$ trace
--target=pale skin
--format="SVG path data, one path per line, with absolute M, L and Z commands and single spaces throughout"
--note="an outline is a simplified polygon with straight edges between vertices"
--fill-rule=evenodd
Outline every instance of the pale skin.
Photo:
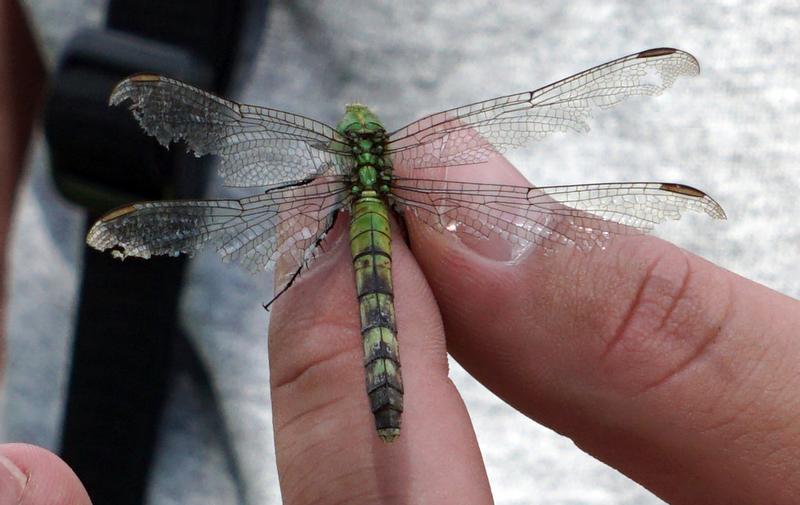
M 582 449 L 633 478 L 669 502 L 678 504 L 793 503 L 800 492 L 800 391 L 799 302 L 722 269 L 653 236 L 613 239 L 607 250 L 584 253 L 566 251 L 547 257 L 532 253 L 513 265 L 484 256 L 506 247 L 495 239 L 477 246 L 480 253 L 451 234 L 440 234 L 409 218 L 407 222 L 410 250 L 395 226 L 393 271 L 406 396 L 402 435 L 393 445 L 385 444 L 376 436 L 366 400 L 351 258 L 345 240 L 337 240 L 347 219 L 340 219 L 327 252 L 273 307 L 270 332 L 270 362 L 277 460 L 284 501 L 290 505 L 313 503 L 490 503 L 492 495 L 468 414 L 447 373 L 446 351 L 451 353 L 470 373 L 521 412 L 573 439 Z M 28 444 L 0 444 L 0 505 L 84 505 L 91 502 L 74 473 L 54 454 Z M 34 45 L 19 46 L 24 37 L 7 38 L 0 48 L 0 103 L 8 114 L 0 115 L 0 152 L 4 156 L 0 224 L 5 235 L 13 190 L 32 114 L 9 107 L 21 101 L 36 103 L 43 75 L 32 68 L 29 80 L 19 80 Z M 486 182 L 521 183 L 520 176 L 500 157 L 475 174 Z M 1 35 L 20 23 L 10 0 L 0 0 Z
M 450 233 L 441 234 L 412 219 L 407 219 L 411 250 L 396 231 L 393 244 L 393 270 L 405 393 L 402 435 L 393 445 L 384 445 L 374 433 L 364 393 L 356 304 L 346 302 L 355 296 L 345 243 L 337 243 L 306 277 L 277 303 L 270 328 L 270 360 L 277 455 L 283 493 L 286 504 L 324 503 L 490 503 L 492 496 L 467 411 L 447 374 L 446 349 L 478 380 L 525 415 L 571 438 L 582 449 L 633 478 L 671 504 L 794 503 L 800 492 L 800 373 L 800 345 L 795 337 L 800 319 L 800 303 L 728 271 L 658 238 L 641 236 L 615 238 L 603 252 L 562 251 L 551 257 L 533 253 L 515 264 L 491 259 L 476 251 L 496 251 L 506 245 L 497 238 L 472 248 Z M 521 183 L 519 174 L 501 158 L 486 166 L 484 182 Z
M 15 188 L 22 168 L 33 119 L 40 106 L 45 75 L 33 41 L 17 2 L 12 0 L 0 0 L 0 273 L 1 295 L 5 294 L 6 239 Z M 29 505 L 60 504 L 83 505 L 91 503 L 85 490 L 69 467 L 55 455 L 44 449 L 26 444 L 0 443 L 0 504 Z M 0 329 L 0 382 L 3 369 L 4 335 Z M 0 296 L 0 326 L 3 322 L 4 296 Z

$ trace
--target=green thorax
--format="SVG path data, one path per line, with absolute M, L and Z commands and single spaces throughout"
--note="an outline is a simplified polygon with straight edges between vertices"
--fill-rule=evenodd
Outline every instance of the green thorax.
M 386 194 L 389 190 L 388 185 L 391 175 L 391 165 L 385 154 L 385 145 L 387 140 L 386 131 L 378 117 L 366 106 L 358 104 L 346 106 L 346 111 L 344 116 L 337 125 L 337 130 L 345 140 L 343 148 L 350 151 L 355 160 L 354 186 L 353 191 L 358 194 L 368 193 Z

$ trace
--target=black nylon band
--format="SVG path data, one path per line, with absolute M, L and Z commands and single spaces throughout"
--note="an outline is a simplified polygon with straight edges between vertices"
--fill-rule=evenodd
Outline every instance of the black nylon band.
M 225 88 L 240 38 L 238 33 L 243 24 L 241 18 L 244 8 L 241 1 L 209 0 L 110 0 L 107 15 L 107 23 L 110 28 L 131 33 L 147 38 L 176 45 L 188 49 L 201 56 L 210 63 L 214 70 L 215 81 L 210 89 L 220 91 Z
M 243 0 L 109 0 L 107 25 L 113 32 L 94 31 L 78 35 L 73 54 L 66 54 L 47 110 L 46 127 L 53 155 L 53 171 L 60 189 L 69 197 L 93 209 L 87 220 L 87 229 L 120 193 L 151 197 L 200 195 L 203 184 L 203 161 L 181 153 L 182 149 L 165 150 L 144 135 L 124 108 L 110 109 L 104 105 L 115 81 L 137 71 L 158 71 L 218 92 L 227 84 L 237 43 Z M 133 505 L 143 503 L 178 332 L 177 311 L 186 258 L 115 261 L 109 254 L 86 249 L 76 326 L 73 361 L 63 429 L 61 455 L 81 479 L 95 504 Z M 99 196 L 95 201 L 87 198 L 96 186 Z M 76 116 L 81 132 L 74 135 Z

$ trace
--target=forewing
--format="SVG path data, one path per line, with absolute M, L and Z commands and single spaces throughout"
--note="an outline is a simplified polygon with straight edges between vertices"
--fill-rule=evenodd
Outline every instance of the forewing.
M 699 73 L 699 64 L 693 56 L 683 51 L 669 48 L 659 48 L 636 53 L 592 68 L 534 91 L 505 96 L 444 111 L 425 117 L 390 134 L 387 152 L 393 153 L 394 165 L 403 169 L 426 168 L 480 163 L 508 149 L 525 145 L 559 131 L 587 131 L 589 127 L 586 121 L 594 109 L 611 107 L 631 96 L 659 94 L 682 75 L 694 75 Z
M 240 187 L 269 186 L 319 175 L 344 175 L 349 173 L 352 157 L 335 149 L 338 133 L 331 127 L 315 120 L 278 110 L 236 103 L 219 97 L 174 79 L 152 74 L 137 74 L 120 82 L 111 94 L 110 105 L 116 105 L 130 99 L 130 109 L 145 131 L 156 138 L 164 146 L 183 140 L 196 155 L 215 154 L 221 157 L 219 171 L 227 185 Z
M 87 235 L 87 244 L 99 250 L 113 249 L 113 254 L 121 259 L 129 256 L 147 258 L 156 255 L 192 254 L 206 245 L 214 246 L 224 261 L 237 261 L 255 273 L 272 268 L 278 259 L 299 267 L 308 261 L 336 212 L 344 205 L 350 191 L 343 178 L 324 178 L 310 184 L 272 189 L 262 194 L 238 200 L 160 201 L 135 203 L 110 212 L 95 223 Z
M 724 212 L 717 202 L 699 190 L 679 184 L 646 182 L 640 183 L 612 183 L 542 187 L 532 187 L 469 183 L 421 179 L 393 179 L 392 196 L 397 209 L 405 213 L 411 212 L 423 222 L 440 231 L 462 231 L 480 238 L 488 238 L 494 233 L 515 244 L 526 245 L 534 243 L 549 251 L 555 251 L 558 247 L 573 246 L 584 250 L 603 246 L 608 238 L 614 235 L 646 233 L 655 225 L 670 219 L 679 219 L 683 211 L 704 213 L 716 219 L 725 219 Z

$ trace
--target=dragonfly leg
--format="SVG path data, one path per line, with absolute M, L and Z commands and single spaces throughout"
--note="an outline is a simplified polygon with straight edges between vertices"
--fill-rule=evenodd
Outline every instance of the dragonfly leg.
M 292 286 L 295 281 L 304 269 L 308 268 L 309 260 L 304 260 L 292 274 L 287 283 L 267 302 L 261 306 L 268 312 L 271 305 Z M 322 249 L 321 245 L 327 235 L 334 226 L 339 212 L 334 212 L 331 216 L 330 221 L 324 231 L 308 250 L 311 258 L 315 257 L 316 249 Z

